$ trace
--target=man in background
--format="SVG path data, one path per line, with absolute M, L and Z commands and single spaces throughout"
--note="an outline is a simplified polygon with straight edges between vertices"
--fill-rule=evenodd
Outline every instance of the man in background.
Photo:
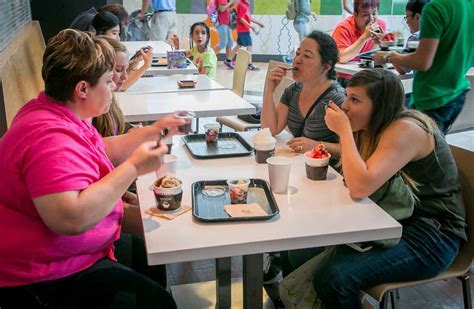
M 415 70 L 413 84 L 413 91 L 411 105 L 416 109 L 424 112 L 435 120 L 442 132 L 446 134 L 464 106 L 467 91 L 470 89 L 470 83 L 466 76 L 467 71 L 474 65 L 474 32 L 472 28 L 474 21 L 474 3 L 470 0 L 433 0 L 424 6 L 421 18 L 419 46 L 414 53 L 402 54 L 391 52 L 376 52 L 374 59 L 378 64 L 389 63 L 398 66 Z
M 172 35 L 177 33 L 177 23 L 176 4 L 176 0 L 142 0 L 142 8 L 138 16 L 140 20 L 143 20 L 146 13 L 151 3 L 153 11 L 153 15 L 151 21 L 150 40 L 157 41 L 165 41 Z

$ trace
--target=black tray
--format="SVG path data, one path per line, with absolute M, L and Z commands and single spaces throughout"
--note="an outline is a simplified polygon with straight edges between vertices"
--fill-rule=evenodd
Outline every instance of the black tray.
M 266 216 L 252 217 L 231 217 L 224 211 L 224 205 L 230 204 L 230 197 L 228 187 L 226 180 L 199 181 L 192 184 L 192 208 L 193 216 L 198 220 L 206 222 L 248 221 L 261 220 L 270 219 L 279 213 L 279 209 L 274 198 L 267 181 L 260 179 L 250 179 L 250 182 L 247 201 L 249 203 L 257 202 L 267 214 Z M 226 190 L 224 194 L 216 197 L 210 197 L 203 195 L 202 191 L 206 186 L 223 186 Z
M 217 143 L 207 143 L 205 139 L 205 134 L 192 134 L 183 136 L 184 142 L 193 157 L 199 159 L 209 159 L 233 157 L 246 156 L 253 153 L 253 147 L 243 138 L 238 134 L 234 132 L 226 132 L 222 133 L 218 133 L 218 139 Z M 226 145 L 236 145 L 232 148 L 225 148 Z

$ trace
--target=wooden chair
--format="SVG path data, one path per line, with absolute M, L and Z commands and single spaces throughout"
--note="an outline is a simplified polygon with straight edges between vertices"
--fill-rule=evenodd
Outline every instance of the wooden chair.
M 464 304 L 464 308 L 472 308 L 471 296 L 470 293 L 469 273 L 474 253 L 474 163 L 474 152 L 454 146 L 450 147 L 458 168 L 460 180 L 463 192 L 463 198 L 466 209 L 467 221 L 468 227 L 467 231 L 468 241 L 462 246 L 458 255 L 452 265 L 445 271 L 430 279 L 404 282 L 396 282 L 383 284 L 373 287 L 366 291 L 371 296 L 380 302 L 380 308 L 387 308 L 388 304 L 388 297 L 391 297 L 392 308 L 395 308 L 396 304 L 395 298 L 393 294 L 396 289 L 448 279 L 457 278 L 461 280 L 463 293 Z
M 260 124 L 253 124 L 248 122 L 241 119 L 236 116 L 224 116 L 216 118 L 218 122 L 237 131 L 246 131 L 260 128 Z M 291 76 L 290 71 L 274 91 L 273 100 L 275 104 L 278 103 L 285 88 L 294 81 Z M 269 62 L 265 79 L 269 78 L 268 77 L 268 73 L 274 68 L 280 65 L 282 66 L 289 67 L 289 65 L 281 62 L 270 60 Z M 244 92 L 242 88 L 242 97 Z M 234 74 L 234 82 L 235 80 L 235 72 Z M 265 87 L 264 92 L 265 94 Z
M 45 48 L 45 44 L 39 22 L 33 21 L 24 26 L 21 30 L 0 54 L 0 137 L 4 134 L 18 111 L 23 105 L 33 98 L 37 97 L 38 93 L 45 88 L 41 73 L 42 65 L 42 58 Z

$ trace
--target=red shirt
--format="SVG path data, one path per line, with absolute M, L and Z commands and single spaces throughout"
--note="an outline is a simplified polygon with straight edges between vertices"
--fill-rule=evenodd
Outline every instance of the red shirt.
M 237 8 L 237 32 L 248 32 L 250 31 L 250 27 L 241 22 L 241 18 L 242 19 L 246 20 L 249 25 L 251 22 L 250 10 L 250 6 L 249 3 L 245 0 L 242 0 L 238 3 Z
M 223 5 L 224 6 L 228 4 L 228 0 L 215 0 L 216 1 L 216 5 L 218 14 L 218 20 L 219 24 L 225 25 L 229 25 L 230 21 L 230 18 L 229 9 L 227 9 L 221 12 L 219 9 L 219 6 Z M 211 0 L 211 1 L 215 1 L 213 0 Z
M 361 36 L 363 32 L 358 31 L 354 15 L 348 17 L 339 23 L 335 28 L 332 36 L 336 43 L 338 49 L 340 53 L 348 47 L 355 43 Z M 363 46 L 359 53 L 362 53 L 374 49 L 375 43 L 372 39 L 368 39 Z M 385 33 L 386 27 L 386 23 L 378 18 L 375 22 L 381 27 Z M 337 74 L 339 76 L 347 78 L 346 76 L 351 76 L 344 74 Z M 360 59 L 356 57 L 351 61 L 357 61 Z

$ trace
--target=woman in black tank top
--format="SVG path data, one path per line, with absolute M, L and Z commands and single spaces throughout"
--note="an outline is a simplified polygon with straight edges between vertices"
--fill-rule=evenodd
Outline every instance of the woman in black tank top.
M 425 115 L 413 110 L 405 110 L 403 106 L 404 96 L 403 87 L 398 77 L 384 69 L 373 69 L 360 72 L 353 76 L 346 90 L 348 95 L 341 107 L 330 103 L 326 111 L 325 119 L 329 128 L 338 134 L 341 147 L 341 162 L 346 184 L 352 197 L 358 199 L 370 196 L 394 175 L 401 171 L 412 187 L 417 200 L 413 214 L 408 220 L 402 221 L 403 233 L 399 243 L 391 248 L 376 247 L 366 252 L 358 252 L 347 246 L 339 246 L 326 258 L 321 262 L 314 273 L 313 285 L 320 300 L 329 308 L 362 308 L 358 293 L 378 284 L 397 281 L 426 279 L 434 276 L 450 266 L 457 254 L 461 242 L 466 239 L 464 210 L 461 197 L 456 166 L 449 149 L 441 133 L 430 119 Z

